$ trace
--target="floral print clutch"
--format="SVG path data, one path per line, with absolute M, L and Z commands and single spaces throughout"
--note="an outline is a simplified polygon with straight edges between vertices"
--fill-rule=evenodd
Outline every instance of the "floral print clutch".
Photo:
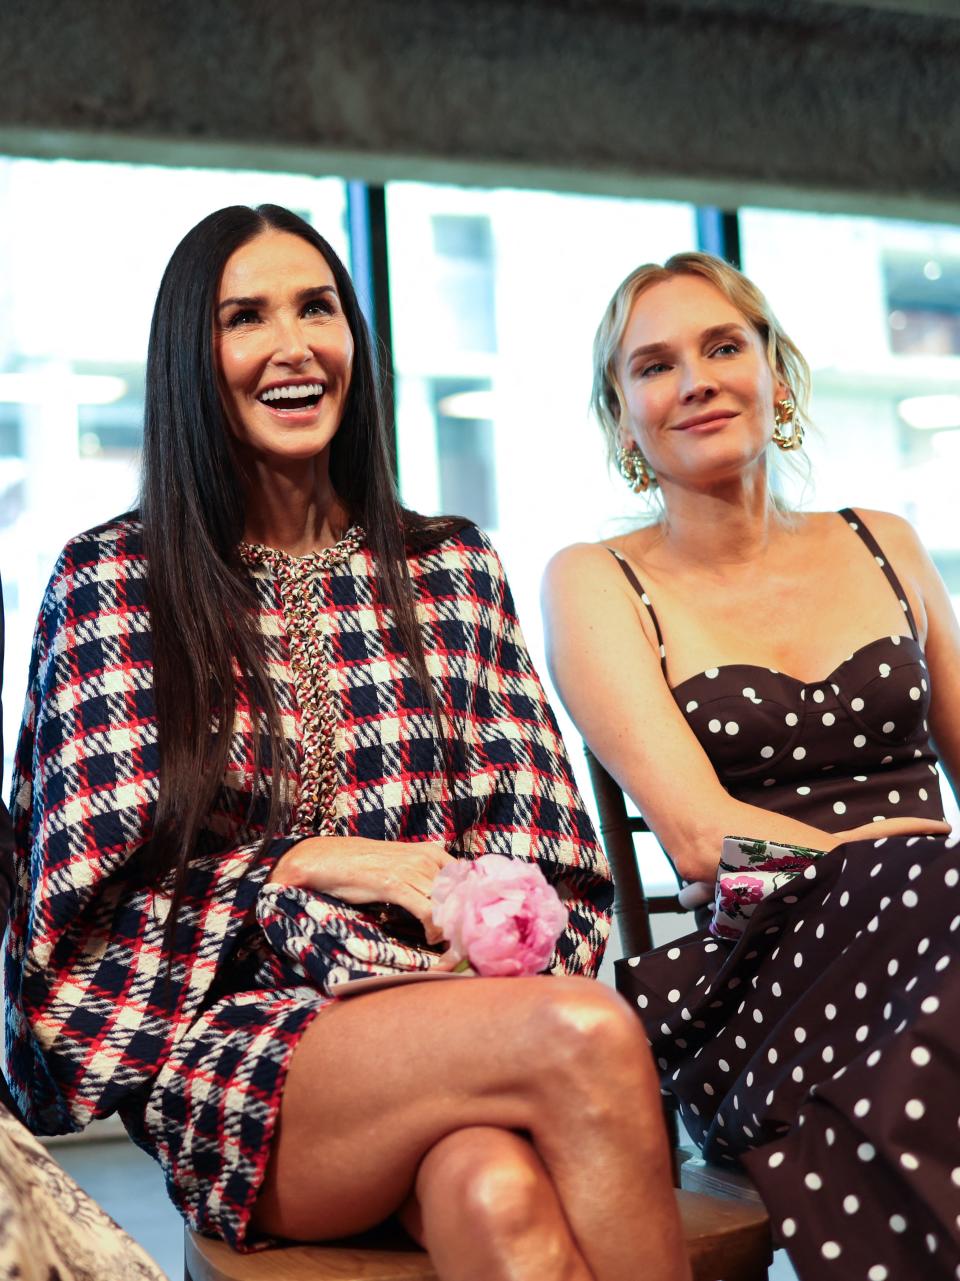
M 797 876 L 812 868 L 816 862 L 825 856 L 825 851 L 752 838 L 728 836 L 723 839 L 721 857 L 717 874 L 713 912 L 709 928 L 711 933 L 721 939 L 738 940 L 757 905 Z

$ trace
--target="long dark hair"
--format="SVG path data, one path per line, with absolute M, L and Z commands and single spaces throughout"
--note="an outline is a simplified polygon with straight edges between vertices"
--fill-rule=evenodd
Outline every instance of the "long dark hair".
M 315 247 L 329 264 L 354 343 L 352 375 L 341 422 L 330 448 L 330 479 L 351 522 L 362 525 L 379 570 L 380 604 L 393 613 L 394 626 L 439 729 L 439 711 L 427 670 L 405 553 L 409 541 L 438 541 L 456 522 L 432 521 L 401 508 L 386 447 L 378 377 L 370 337 L 349 275 L 332 247 L 305 220 L 276 205 L 232 206 L 212 213 L 186 234 L 174 252 L 161 282 L 152 322 L 147 361 L 145 426 L 140 501 L 153 641 L 154 687 L 159 742 L 160 786 L 152 838 L 143 852 L 140 874 L 158 886 L 173 874 L 171 924 L 182 896 L 189 859 L 225 774 L 240 683 L 251 707 L 258 778 L 268 770 L 269 807 L 262 848 L 278 833 L 290 807 L 285 791 L 287 751 L 257 627 L 255 591 L 237 556 L 244 529 L 243 476 L 221 398 L 214 344 L 214 326 L 220 279 L 228 259 L 239 248 L 270 228 L 296 235 Z

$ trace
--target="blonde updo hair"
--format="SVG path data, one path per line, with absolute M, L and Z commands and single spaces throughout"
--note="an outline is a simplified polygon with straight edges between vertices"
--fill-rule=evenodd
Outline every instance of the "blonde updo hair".
M 745 275 L 720 258 L 701 252 L 683 252 L 671 256 L 664 265 L 646 264 L 637 268 L 622 281 L 608 304 L 594 339 L 591 407 L 604 433 L 611 462 L 616 464 L 620 441 L 620 421 L 626 406 L 617 370 L 619 349 L 632 309 L 638 297 L 653 286 L 679 276 L 698 276 L 713 286 L 732 303 L 761 338 L 771 370 L 787 388 L 801 419 L 807 421 L 810 390 L 810 370 L 805 358 L 781 327 L 764 295 Z

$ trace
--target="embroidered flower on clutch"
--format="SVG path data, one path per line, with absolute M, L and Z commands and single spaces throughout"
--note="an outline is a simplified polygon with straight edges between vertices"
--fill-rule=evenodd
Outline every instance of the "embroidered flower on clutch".
M 742 933 L 751 915 L 760 903 L 826 855 L 824 851 L 749 838 L 725 837 L 717 875 L 713 913 L 710 925 L 710 932 L 720 939 L 736 940 Z
M 433 920 L 450 944 L 450 957 L 483 976 L 528 976 L 542 972 L 550 962 L 558 938 L 567 924 L 568 911 L 537 865 L 490 853 L 473 861 L 459 860 L 442 869 L 435 878 L 432 891 Z

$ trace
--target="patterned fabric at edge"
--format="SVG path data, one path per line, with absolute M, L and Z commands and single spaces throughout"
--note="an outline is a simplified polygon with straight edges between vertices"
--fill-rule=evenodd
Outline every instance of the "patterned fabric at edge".
M 617 985 L 643 1018 L 664 1088 L 676 1096 L 689 1134 L 713 1163 L 744 1163 L 768 1207 L 777 1244 L 787 1247 L 801 1281 L 956 1281 L 960 1268 L 960 856 L 952 839 L 900 837 L 840 845 L 756 906 L 738 942 L 719 941 L 703 931 L 617 965 Z M 911 635 L 887 636 L 861 648 L 824 679 L 809 684 L 764 668 L 735 665 L 700 674 L 674 688 L 674 696 L 732 795 L 833 832 L 894 814 L 942 817 L 932 749 L 927 734 L 928 676 L 906 597 L 880 549 L 852 512 L 843 516 L 868 547 L 902 604 Z
M 31 1128 L 40 1133 L 67 1132 L 118 1109 L 133 1137 L 162 1163 L 171 1195 L 190 1225 L 246 1247 L 249 1216 L 263 1175 L 290 1054 L 309 1021 L 330 1002 L 287 959 L 269 951 L 270 922 L 303 911 L 302 901 L 263 881 L 295 838 L 312 834 L 452 842 L 455 832 L 440 748 L 424 699 L 377 595 L 377 568 L 357 528 L 327 551 L 298 559 L 251 545 L 241 548 L 258 596 L 259 624 L 291 754 L 294 812 L 288 832 L 261 854 L 268 784 L 254 785 L 251 708 L 238 705 L 227 774 L 191 865 L 169 977 L 160 952 L 168 899 L 137 881 L 136 853 L 149 835 L 157 796 L 157 748 L 152 689 L 151 640 L 139 522 L 125 517 L 72 540 L 61 556 L 46 594 L 36 634 L 13 788 L 18 873 L 6 956 L 8 1069 L 14 1096 Z M 492 852 L 536 860 L 571 909 L 551 970 L 595 975 L 609 928 L 610 876 L 580 801 L 555 723 L 525 648 L 499 560 L 481 531 L 471 526 L 408 558 L 426 652 L 454 754 L 455 802 L 467 857 Z
M 85 1194 L 19 1121 L 0 1108 L 0 1276 L 6 1281 L 140 1281 L 165 1281 L 165 1275 L 141 1248 Z

